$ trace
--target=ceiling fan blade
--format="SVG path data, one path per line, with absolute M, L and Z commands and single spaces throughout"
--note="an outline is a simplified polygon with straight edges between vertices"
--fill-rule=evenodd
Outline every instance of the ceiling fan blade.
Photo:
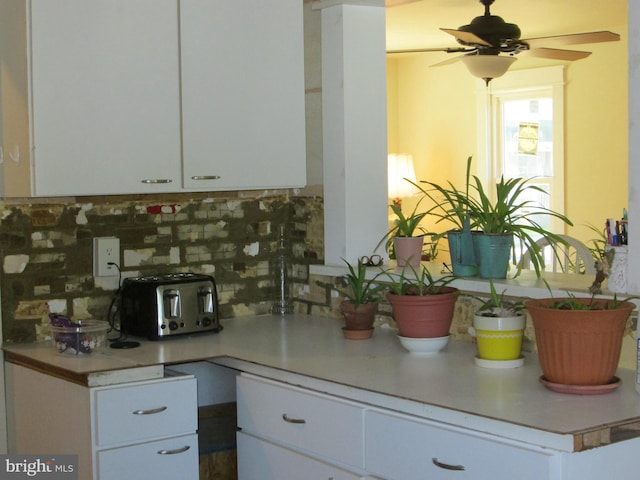
M 460 55 L 435 64 L 430 65 L 429 67 L 437 67 L 452 64 L 462 59 L 465 55 Z
M 526 56 L 559 60 L 572 61 L 580 60 L 589 56 L 591 52 L 571 50 L 547 48 L 534 48 L 523 52 L 522 54 Z
M 480 45 L 487 46 L 491 47 L 492 45 L 474 34 L 470 32 L 467 32 L 454 29 L 441 28 L 439 29 L 443 31 L 452 35 L 466 44 L 473 45 Z
M 594 32 L 590 32 L 555 36 L 543 37 L 522 40 L 525 42 L 532 48 L 536 48 L 549 45 L 556 46 L 596 43 L 615 41 L 620 41 L 620 35 L 609 31 L 598 31 Z
M 390 54 L 418 53 L 439 52 L 453 53 L 464 52 L 468 53 L 477 50 L 461 47 L 457 48 L 421 48 L 411 49 L 389 50 L 385 53 Z

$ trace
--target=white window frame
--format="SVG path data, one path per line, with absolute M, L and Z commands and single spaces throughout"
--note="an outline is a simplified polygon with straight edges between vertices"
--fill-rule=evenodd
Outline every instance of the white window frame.
M 564 174 L 565 170 L 564 117 L 565 104 L 564 100 L 565 70 L 564 65 L 532 69 L 509 71 L 505 76 L 494 79 L 486 86 L 483 80 L 478 80 L 476 93 L 477 103 L 477 147 L 476 162 L 477 174 L 484 184 L 498 180 L 502 170 L 499 145 L 501 133 L 497 124 L 496 108 L 500 107 L 500 98 L 508 99 L 525 96 L 528 92 L 537 97 L 542 92 L 550 93 L 553 100 L 553 121 L 554 129 L 553 157 L 554 161 L 553 194 L 551 198 L 550 209 L 563 214 L 565 210 Z M 565 233 L 562 222 L 557 221 L 551 224 L 555 233 Z M 491 188 L 491 194 L 495 193 Z

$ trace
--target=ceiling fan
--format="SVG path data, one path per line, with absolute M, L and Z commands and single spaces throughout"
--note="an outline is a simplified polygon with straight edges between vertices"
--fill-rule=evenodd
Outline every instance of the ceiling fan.
M 461 46 L 445 48 L 430 48 L 403 50 L 392 50 L 387 53 L 407 53 L 441 51 L 449 53 L 465 53 L 434 65 L 438 66 L 450 64 L 462 60 L 473 75 L 484 79 L 487 84 L 493 78 L 503 75 L 515 60 L 515 55 L 525 52 L 527 56 L 569 61 L 575 61 L 589 56 L 592 52 L 554 48 L 560 46 L 616 41 L 621 38 L 618 34 L 608 31 L 599 31 L 525 39 L 521 39 L 521 31 L 518 25 L 505 22 L 501 17 L 491 14 L 490 7 L 496 0 L 479 0 L 484 6 L 484 15 L 475 17 L 468 25 L 463 25 L 457 29 L 441 28 L 441 30 L 453 36 Z

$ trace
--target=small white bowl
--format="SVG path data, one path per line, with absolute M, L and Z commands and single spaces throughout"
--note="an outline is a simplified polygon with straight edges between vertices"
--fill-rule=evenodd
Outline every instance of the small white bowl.
M 406 337 L 398 335 L 401 345 L 412 354 L 417 355 L 425 355 L 434 354 L 440 352 L 448 343 L 450 335 L 442 337 L 428 338 L 416 338 Z

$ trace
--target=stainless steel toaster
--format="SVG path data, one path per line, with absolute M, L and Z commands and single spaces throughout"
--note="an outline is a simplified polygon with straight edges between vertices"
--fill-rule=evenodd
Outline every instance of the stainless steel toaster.
M 126 278 L 123 282 L 120 294 L 120 324 L 123 333 L 155 340 L 181 335 L 203 332 L 218 332 L 222 329 L 219 318 L 217 293 L 215 281 L 211 276 L 192 273 L 181 273 L 177 274 L 155 275 L 131 278 Z

